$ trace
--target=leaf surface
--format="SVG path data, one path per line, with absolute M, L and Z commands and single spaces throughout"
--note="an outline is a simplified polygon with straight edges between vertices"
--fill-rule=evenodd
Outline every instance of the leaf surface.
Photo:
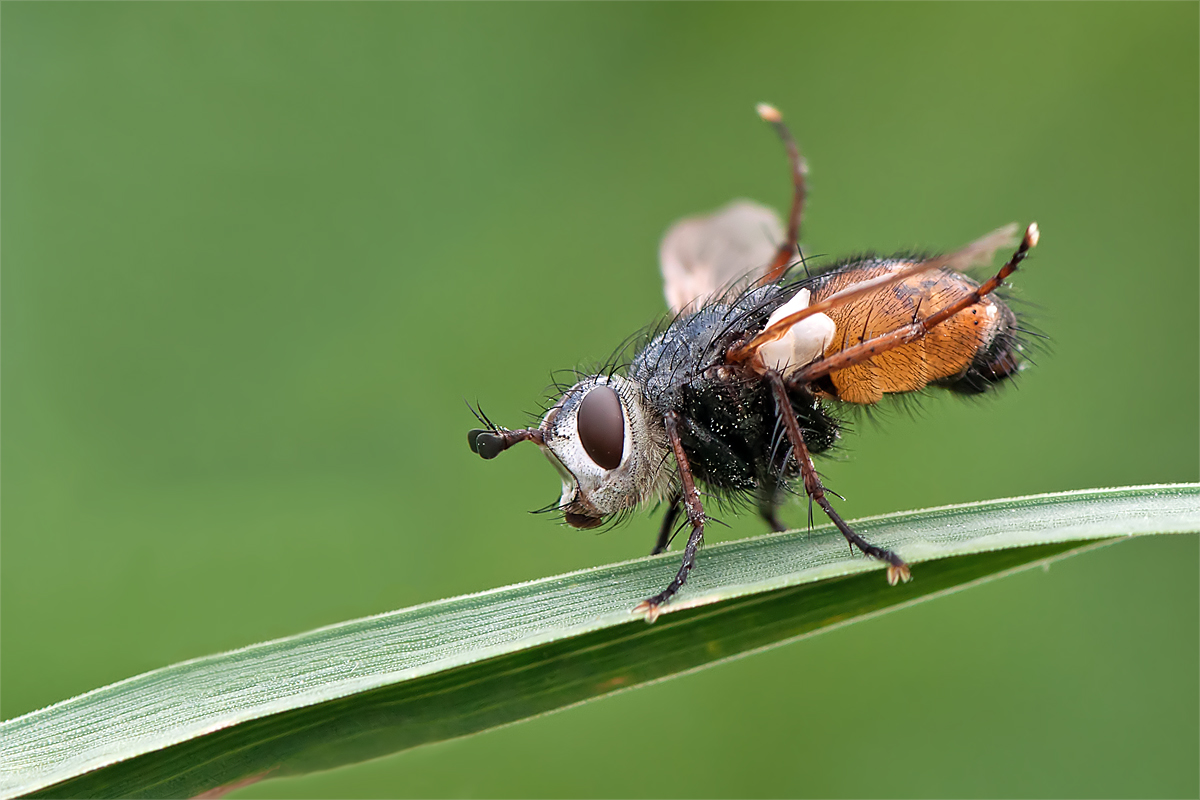
M 267 777 L 300 774 L 378 757 L 418 745 L 476 733 L 816 633 L 1128 537 L 1200 531 L 1200 484 L 1070 492 L 952 506 L 862 519 L 853 524 L 869 541 L 895 550 L 913 566 L 914 582 L 892 588 L 883 579 L 881 564 L 852 554 L 833 526 L 718 544 L 703 550 L 689 585 L 652 626 L 629 612 L 641 599 L 660 590 L 676 570 L 678 554 L 642 558 L 404 609 L 165 667 L 0 723 L 0 796 L 186 797 Z

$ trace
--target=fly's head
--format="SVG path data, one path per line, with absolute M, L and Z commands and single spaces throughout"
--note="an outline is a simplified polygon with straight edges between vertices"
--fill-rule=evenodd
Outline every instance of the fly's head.
M 520 441 L 531 440 L 538 445 L 562 477 L 562 492 L 558 508 L 573 528 L 595 528 L 608 516 L 665 495 L 670 486 L 669 449 L 662 419 L 650 409 L 639 386 L 621 376 L 599 375 L 587 377 L 567 390 L 543 418 L 538 428 L 512 431 L 494 426 L 469 432 L 470 449 L 487 459 Z

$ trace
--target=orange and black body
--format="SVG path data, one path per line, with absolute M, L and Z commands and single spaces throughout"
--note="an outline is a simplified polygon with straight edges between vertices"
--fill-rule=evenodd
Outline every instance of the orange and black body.
M 815 383 L 820 395 L 855 404 L 875 404 L 886 394 L 911 392 L 933 385 L 968 394 L 979 393 L 1013 375 L 1019 366 L 1015 315 L 1001 299 L 991 294 L 931 329 L 919 340 L 892 349 L 858 364 L 834 371 Z M 836 335 L 823 354 L 827 358 L 851 346 L 892 331 L 973 292 L 979 285 L 962 273 L 947 268 L 916 275 L 829 310 L 827 314 L 836 323 Z M 862 259 L 842 264 L 812 281 L 812 300 L 821 301 L 855 284 L 911 267 L 921 259 L 892 257 Z
M 922 259 L 900 256 L 888 258 L 867 257 L 846 261 L 817 276 L 765 286 L 754 286 L 677 317 L 644 338 L 627 372 L 657 415 L 677 417 L 680 443 L 693 477 L 706 486 L 713 498 L 724 502 L 751 500 L 771 527 L 782 530 L 776 511 L 786 497 L 787 484 L 802 471 L 784 434 L 786 425 L 770 381 L 761 370 L 732 356 L 748 337 L 761 333 L 770 315 L 804 289 L 809 291 L 813 303 L 828 299 L 849 288 L 914 268 Z M 1015 316 L 999 298 L 989 294 L 943 321 L 923 336 L 809 381 L 786 378 L 781 381 L 808 453 L 819 454 L 835 445 L 840 433 L 839 409 L 843 404 L 876 405 L 885 395 L 909 393 L 933 386 L 977 394 L 1015 374 L 1019 362 Z M 836 332 L 820 358 L 824 361 L 862 343 L 879 339 L 921 319 L 923 314 L 961 301 L 979 289 L 979 284 L 959 271 L 943 268 L 920 273 L 833 305 L 828 311 Z M 672 536 L 671 516 L 661 531 L 660 547 Z
M 939 387 L 962 393 L 980 393 L 1012 377 L 1021 366 L 1016 316 L 994 292 L 1039 241 L 1035 223 L 1016 241 L 1017 225 L 1003 227 L 946 256 L 862 257 L 843 261 L 816 275 L 793 281 L 786 274 L 803 262 L 797 244 L 806 189 L 804 160 L 775 108 L 760 105 L 759 114 L 776 128 L 788 149 L 794 194 L 786 228 L 770 208 L 738 200 L 711 214 L 681 220 L 669 229 L 659 250 L 665 297 L 673 316 L 642 338 L 627 366 L 620 354 L 599 374 L 577 374 L 534 428 L 508 430 L 475 413 L 485 427 L 468 432 L 470 450 L 488 460 L 521 441 L 534 441 L 563 478 L 558 510 L 573 528 L 594 528 L 642 504 L 666 501 L 667 509 L 653 553 L 664 551 L 678 529 L 690 528 L 680 567 L 667 588 L 634 608 L 651 622 L 688 579 L 708 519 L 699 485 L 709 497 L 752 502 L 773 530 L 784 529 L 776 511 L 790 493 L 802 492 L 821 508 L 854 547 L 885 564 L 889 584 L 911 579 L 909 568 L 899 554 L 867 543 L 835 512 L 811 458 L 833 446 L 840 434 L 839 409 L 874 405 L 886 397 Z M 966 268 L 991 263 L 996 252 L 1020 241 L 1010 260 L 989 279 L 979 284 L 964 274 Z

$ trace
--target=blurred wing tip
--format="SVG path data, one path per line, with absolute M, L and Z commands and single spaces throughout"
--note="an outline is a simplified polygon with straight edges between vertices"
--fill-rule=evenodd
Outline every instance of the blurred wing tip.
M 991 264 L 998 250 L 1015 246 L 1018 242 L 1019 225 L 1014 222 L 1001 227 L 981 237 L 948 256 L 931 260 L 957 270 L 964 270 L 973 266 Z
M 1003 236 L 1010 238 L 1010 243 L 1015 244 L 1015 238 L 1020 226 L 1016 221 L 1003 226 L 990 233 L 988 237 L 996 236 L 997 237 Z

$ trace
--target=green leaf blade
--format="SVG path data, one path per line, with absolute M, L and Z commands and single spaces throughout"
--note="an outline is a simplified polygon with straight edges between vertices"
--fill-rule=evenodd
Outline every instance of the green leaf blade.
M 854 522 L 866 539 L 895 550 L 916 566 L 913 584 L 888 588 L 875 562 L 849 554 L 842 538 L 827 526 L 807 532 L 758 537 L 707 548 L 685 592 L 652 627 L 628 611 L 671 578 L 679 555 L 640 559 L 405 609 L 156 670 L 0 724 L 0 794 L 7 797 L 47 791 L 54 796 L 188 796 L 260 774 L 279 776 L 328 768 L 502 725 L 818 632 L 1100 545 L 1113 537 L 1200 531 L 1200 485 L 1177 485 L 1053 494 L 883 516 Z

